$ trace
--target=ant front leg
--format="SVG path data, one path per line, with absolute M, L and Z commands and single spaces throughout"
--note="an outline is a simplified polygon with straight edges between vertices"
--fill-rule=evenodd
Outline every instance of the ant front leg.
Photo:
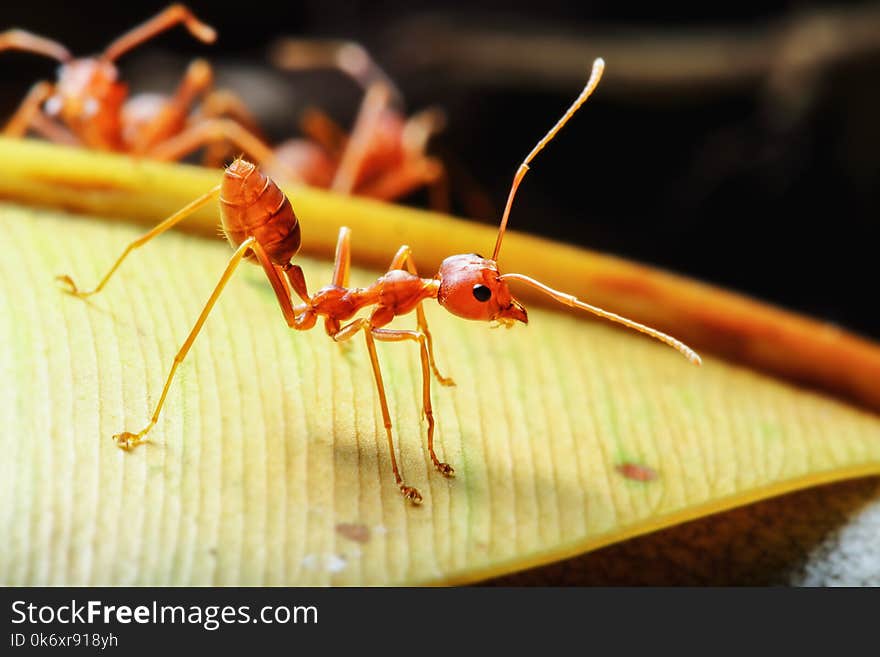
M 278 173 L 278 177 L 288 182 L 302 182 L 296 171 L 277 158 L 271 148 L 256 136 L 234 121 L 227 119 L 202 119 L 177 135 L 157 145 L 149 151 L 148 155 L 156 159 L 170 161 L 177 160 L 202 147 L 223 141 L 231 142 L 234 146 L 252 157 L 264 168 L 270 168 Z
M 389 201 L 403 197 L 420 188 L 427 187 L 431 209 L 437 212 L 446 213 L 450 212 L 449 187 L 445 166 L 435 158 L 420 156 L 407 160 L 395 168 L 358 188 L 358 195 Z
M 206 95 L 198 110 L 198 116 L 202 119 L 218 119 L 222 118 L 231 119 L 256 136 L 260 135 L 257 121 L 242 99 L 232 91 L 224 89 L 211 91 Z M 207 146 L 202 161 L 203 165 L 211 167 L 222 166 L 230 155 L 228 145 L 221 143 L 217 143 Z
M 206 43 L 211 43 L 216 40 L 216 31 L 208 25 L 203 23 L 186 7 L 180 4 L 173 4 L 162 11 L 157 15 L 132 29 L 118 38 L 107 47 L 101 58 L 108 61 L 114 61 L 123 54 L 161 33 L 179 24 L 183 24 L 190 33 L 199 40 Z
M 87 291 L 81 291 L 71 277 L 67 275 L 56 276 L 56 280 L 60 281 L 66 288 L 67 293 L 80 298 L 84 298 L 100 292 L 128 255 L 134 250 L 145 244 L 155 237 L 163 233 L 212 200 L 220 191 L 220 186 L 218 185 L 165 220 L 148 232 L 132 242 L 127 246 L 95 288 Z
M 141 125 L 137 126 L 137 130 L 130 140 L 129 150 L 134 156 L 147 154 L 162 143 L 181 131 L 186 123 L 190 108 L 199 97 L 207 93 L 213 84 L 213 72 L 210 66 L 205 60 L 197 59 L 192 61 L 173 95 L 161 104 L 150 120 Z
M 42 112 L 39 112 L 33 116 L 30 127 L 34 132 L 53 142 L 70 146 L 79 146 L 83 143 L 76 136 L 65 127 Z
M 51 83 L 44 81 L 36 84 L 32 87 L 14 114 L 3 129 L 3 135 L 7 137 L 23 137 L 31 127 L 36 116 L 42 113 L 41 106 L 53 93 L 54 87 Z
M 34 85 L 29 92 L 3 130 L 3 135 L 7 137 L 23 137 L 27 134 L 28 130 L 32 130 L 53 142 L 73 146 L 80 145 L 80 140 L 66 128 L 51 117 L 46 115 L 42 108 L 43 103 L 51 97 L 54 91 L 54 85 L 44 81 Z
M 449 477 L 454 476 L 454 469 L 448 464 L 439 460 L 434 450 L 434 434 L 435 422 L 431 403 L 430 390 L 431 375 L 429 363 L 429 341 L 426 335 L 420 331 L 383 329 L 374 328 L 370 331 L 375 339 L 388 342 L 398 342 L 408 340 L 419 342 L 422 374 L 422 380 L 423 412 L 428 424 L 428 448 L 431 459 L 436 469 L 445 476 Z
M 341 156 L 339 165 L 331 186 L 332 191 L 344 194 L 354 193 L 362 167 L 369 153 L 371 145 L 383 114 L 387 110 L 390 100 L 390 88 L 381 83 L 376 83 L 370 87 L 364 97 L 353 129 Z
M 416 308 L 417 324 L 420 331 L 425 337 L 427 345 L 428 357 L 431 369 L 440 384 L 447 387 L 456 385 L 454 380 L 441 374 L 436 364 L 433 347 L 433 340 L 432 335 L 429 329 L 425 313 L 423 307 L 423 302 L 419 302 Z M 389 266 L 389 270 L 402 269 L 405 267 L 411 274 L 418 276 L 418 272 L 409 246 L 403 245 L 396 253 Z
M 369 319 L 361 318 L 344 326 L 331 336 L 336 342 L 343 342 L 350 339 L 359 331 L 363 330 L 371 362 L 380 403 L 389 449 L 393 473 L 398 487 L 406 499 L 414 504 L 421 504 L 423 497 L 416 488 L 406 485 L 401 477 L 397 462 L 392 434 L 392 425 L 381 371 L 375 346 L 375 342 Z

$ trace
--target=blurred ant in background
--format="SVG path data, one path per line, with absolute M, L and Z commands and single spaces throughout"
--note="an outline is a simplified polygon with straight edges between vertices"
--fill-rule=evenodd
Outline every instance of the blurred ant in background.
M 0 34 L 0 50 L 16 49 L 49 56 L 61 62 L 56 83 L 44 81 L 35 84 L 3 130 L 4 136 L 21 137 L 32 131 L 54 142 L 169 161 L 180 160 L 204 148 L 203 164 L 222 167 L 235 154 L 246 153 L 281 182 L 300 183 L 337 192 L 393 201 L 425 188 L 431 208 L 448 213 L 450 205 L 447 171 L 440 160 L 427 154 L 428 141 L 445 127 L 444 112 L 432 107 L 409 116 L 404 113 L 401 92 L 361 45 L 348 41 L 285 39 L 277 44 L 271 57 L 278 68 L 290 71 L 329 69 L 341 71 L 359 84 L 365 93 L 350 134 L 323 112 L 314 108 L 307 110 L 299 121 L 303 137 L 290 139 L 271 149 L 263 139 L 255 120 L 243 101 L 231 91 L 213 89 L 213 71 L 202 58 L 192 62 L 172 96 L 142 93 L 130 97 L 126 83 L 120 81 L 115 61 L 122 55 L 164 31 L 182 23 L 193 36 L 206 44 L 216 41 L 216 31 L 199 20 L 186 6 L 175 4 L 115 40 L 100 55 L 76 58 L 61 44 L 16 28 Z M 485 203 L 475 190 L 464 198 L 466 207 L 479 207 L 478 216 L 484 215 Z
M 271 149 L 242 124 L 254 124 L 243 102 L 230 92 L 212 90 L 213 74 L 210 65 L 200 58 L 192 62 L 173 95 L 141 94 L 129 97 L 128 86 L 120 80 L 115 61 L 122 55 L 162 32 L 182 23 L 195 38 L 211 44 L 217 38 L 214 29 L 198 20 L 189 9 L 181 5 L 173 5 L 114 41 L 100 55 L 76 58 L 61 44 L 16 28 L 0 34 L 0 51 L 10 49 L 28 51 L 56 59 L 61 63 L 56 83 L 43 81 L 35 84 L 3 130 L 5 136 L 22 137 L 31 130 L 55 142 L 166 160 L 177 160 L 190 151 L 225 139 L 267 165 L 273 161 Z M 199 112 L 193 116 L 191 109 L 200 100 Z
M 445 117 L 438 108 L 430 108 L 407 117 L 403 110 L 402 94 L 361 45 L 345 41 L 319 41 L 303 39 L 284 39 L 275 46 L 272 55 L 273 63 L 281 69 L 291 71 L 333 69 L 341 71 L 357 82 L 365 93 L 350 135 L 319 109 L 310 109 L 301 118 L 300 127 L 305 137 L 286 141 L 275 149 L 276 156 L 299 172 L 305 183 L 342 193 L 361 195 L 392 201 L 426 186 L 429 192 L 431 207 L 448 211 L 447 176 L 442 162 L 426 154 L 428 141 L 445 127 Z

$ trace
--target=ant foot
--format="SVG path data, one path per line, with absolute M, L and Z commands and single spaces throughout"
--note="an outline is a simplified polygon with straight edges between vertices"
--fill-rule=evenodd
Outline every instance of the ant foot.
M 61 283 L 62 291 L 75 297 L 82 298 L 89 296 L 89 292 L 80 291 L 71 277 L 67 275 L 60 275 L 55 277 L 55 280 Z
M 405 499 L 414 505 L 418 505 L 421 504 L 423 498 L 419 491 L 416 488 L 400 484 L 399 487 L 402 494 L 404 495 Z
M 454 477 L 455 473 L 454 468 L 447 463 L 436 461 L 435 459 L 434 464 L 436 468 L 443 476 L 448 477 Z
M 437 375 L 437 379 L 440 384 L 445 387 L 453 387 L 456 385 L 455 381 L 451 378 Z
M 129 451 L 141 444 L 149 441 L 142 438 L 143 434 L 141 433 L 121 432 L 113 436 L 113 439 L 116 443 L 117 447 L 126 451 Z

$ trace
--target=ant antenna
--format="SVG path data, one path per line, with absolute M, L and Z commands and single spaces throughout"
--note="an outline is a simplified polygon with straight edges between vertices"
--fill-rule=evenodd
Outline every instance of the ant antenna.
M 194 38 L 206 43 L 213 43 L 216 39 L 216 31 L 208 25 L 199 21 L 193 13 L 183 5 L 175 4 L 167 8 L 157 15 L 118 38 L 107 47 L 102 56 L 104 60 L 113 61 L 125 53 L 162 32 L 182 23 Z
M 313 40 L 306 38 L 286 38 L 275 45 L 271 56 L 275 65 L 283 70 L 294 71 L 302 71 L 318 69 L 330 69 L 337 70 L 354 80 L 365 92 L 378 83 L 389 89 L 396 102 L 402 103 L 402 94 L 393 81 L 375 61 L 363 46 L 353 41 L 335 40 Z
M 12 49 L 31 52 L 52 58 L 62 63 L 70 62 L 72 55 L 64 46 L 57 42 L 19 29 L 12 29 L 0 34 L 0 50 Z
M 654 338 L 677 350 L 695 365 L 701 365 L 701 358 L 695 351 L 680 341 L 666 334 L 616 314 L 586 303 L 569 294 L 558 291 L 530 277 L 516 273 L 502 274 L 499 279 L 508 279 L 521 281 L 535 288 L 559 302 L 571 307 L 582 309 L 609 320 L 623 325 Z
M 530 277 L 516 273 L 499 275 L 499 280 L 507 279 L 520 281 L 537 289 L 555 300 L 568 306 L 578 308 L 650 336 L 677 350 L 695 365 L 701 365 L 701 358 L 695 351 L 680 341 L 662 332 L 616 314 L 586 303 L 569 294 L 558 291 Z M 520 166 L 515 176 L 501 222 L 492 260 L 497 260 L 513 200 L 520 183 L 529 169 L 529 163 L 555 136 L 592 93 L 598 84 L 604 69 L 604 59 L 598 58 L 594 62 L 590 78 L 581 93 L 551 130 L 539 141 Z
M 520 183 L 529 169 L 529 163 L 555 136 L 593 92 L 598 84 L 604 70 L 604 61 L 601 57 L 594 61 L 590 78 L 581 93 L 555 125 L 537 144 L 521 164 L 515 175 L 500 225 L 498 235 L 492 257 L 493 262 L 497 260 L 512 204 L 517 190 Z

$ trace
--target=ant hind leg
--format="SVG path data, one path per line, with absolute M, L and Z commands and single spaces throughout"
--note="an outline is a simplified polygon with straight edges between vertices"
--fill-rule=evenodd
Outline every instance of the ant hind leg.
M 361 44 L 352 41 L 325 39 L 293 38 L 285 38 L 276 43 L 270 57 L 277 68 L 289 71 L 304 71 L 324 69 L 336 69 L 347 75 L 365 90 L 374 84 L 382 84 L 388 88 L 396 105 L 402 104 L 402 94 L 391 79 L 373 59 L 369 53 Z
M 104 51 L 102 58 L 107 61 L 114 61 L 123 54 L 161 33 L 179 24 L 183 24 L 190 33 L 199 40 L 206 43 L 212 43 L 216 38 L 216 33 L 214 29 L 201 21 L 186 7 L 180 4 L 173 4 L 168 7 L 150 19 L 126 32 L 111 43 Z
M 220 295 L 234 272 L 246 254 L 254 246 L 255 240 L 251 237 L 244 241 L 238 248 L 230 259 L 225 270 L 211 295 L 206 303 L 183 345 L 175 356 L 173 363 L 165 382 L 160 398 L 149 422 L 145 428 L 135 433 L 125 431 L 114 435 L 113 438 L 118 447 L 127 451 L 147 441 L 144 437 L 156 424 L 166 399 L 171 384 L 178 367 L 183 361 L 203 326 Z
M 100 292 L 119 267 L 131 252 L 148 242 L 155 237 L 163 233 L 211 201 L 220 191 L 219 185 L 214 188 L 169 217 L 140 237 L 133 241 L 127 246 L 95 288 L 87 291 L 80 290 L 72 278 L 68 275 L 57 276 L 56 279 L 64 286 L 67 293 L 80 298 L 84 298 Z
M 2 132 L 3 136 L 10 137 L 23 137 L 31 127 L 34 119 L 41 111 L 41 105 L 54 93 L 54 87 L 51 83 L 43 81 L 35 84 L 30 90 L 15 113 L 7 123 Z

